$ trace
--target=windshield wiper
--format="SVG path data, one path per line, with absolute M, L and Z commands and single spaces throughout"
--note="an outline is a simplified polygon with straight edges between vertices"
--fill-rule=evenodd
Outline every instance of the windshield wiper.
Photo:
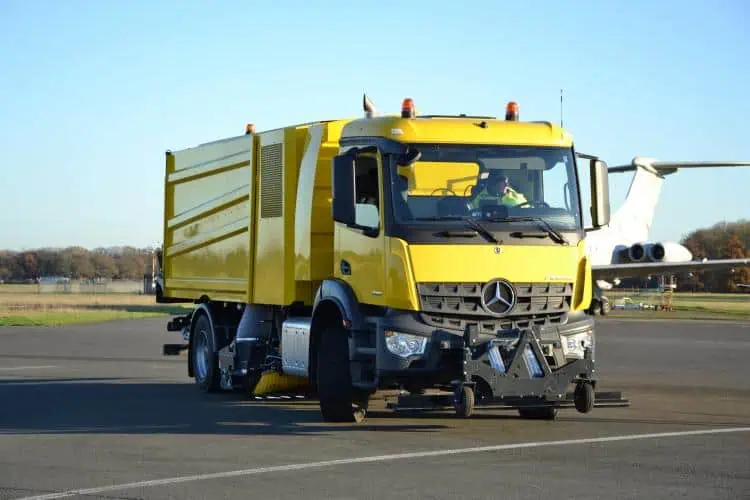
M 500 243 L 494 236 L 492 233 L 479 223 L 476 219 L 472 218 L 468 218 L 466 221 L 466 225 L 471 228 L 475 230 L 479 233 L 489 242 L 496 243 Z
M 469 228 L 480 234 L 486 241 L 498 244 L 501 243 L 492 234 L 492 233 L 483 226 L 475 219 L 469 216 L 463 216 L 448 215 L 444 216 L 417 217 L 412 220 L 427 221 L 456 220 L 463 220 Z M 437 234 L 443 236 L 467 236 L 467 233 L 451 233 L 448 231 L 443 231 Z
M 476 230 L 470 231 L 451 231 L 445 230 L 434 233 L 436 236 L 452 238 L 450 237 L 462 237 L 471 238 L 476 237 L 478 233 Z
M 569 245 L 568 241 L 562 234 L 552 227 L 546 219 L 536 216 L 508 216 L 506 217 L 498 217 L 489 219 L 494 222 L 517 221 L 532 221 L 540 223 L 545 235 L 549 237 L 554 241 L 560 244 Z M 529 233 L 517 232 L 512 235 L 519 237 L 533 237 L 538 236 L 534 233 Z

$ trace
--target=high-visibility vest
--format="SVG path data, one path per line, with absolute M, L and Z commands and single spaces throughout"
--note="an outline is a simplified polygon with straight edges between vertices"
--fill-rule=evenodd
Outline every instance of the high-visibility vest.
M 527 201 L 524 195 L 509 187 L 508 187 L 507 191 L 499 201 L 502 204 L 508 206 L 515 206 Z M 470 202 L 472 208 L 479 208 L 481 202 L 485 200 L 497 201 L 498 199 L 497 195 L 493 195 L 489 193 L 483 188 L 481 192 Z

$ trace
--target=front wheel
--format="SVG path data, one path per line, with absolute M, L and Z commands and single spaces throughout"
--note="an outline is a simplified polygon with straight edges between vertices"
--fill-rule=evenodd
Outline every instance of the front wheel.
M 347 332 L 340 328 L 333 328 L 329 327 L 323 331 L 317 353 L 318 360 L 317 367 L 317 385 L 320 408 L 324 420 L 330 422 L 352 422 L 359 423 L 364 422 L 369 398 L 368 394 L 353 387 L 349 359 L 349 349 Z

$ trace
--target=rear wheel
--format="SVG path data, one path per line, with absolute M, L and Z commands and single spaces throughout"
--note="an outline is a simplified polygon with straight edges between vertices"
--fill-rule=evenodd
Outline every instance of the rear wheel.
M 203 392 L 218 392 L 220 389 L 220 373 L 218 363 L 218 355 L 214 352 L 213 339 L 213 334 L 209 320 L 205 314 L 200 314 L 196 321 L 193 333 L 192 344 L 192 354 L 193 370 L 196 384 Z
M 369 394 L 352 387 L 352 380 L 349 359 L 349 347 L 347 331 L 341 328 L 329 327 L 323 330 L 317 352 L 317 389 L 321 412 L 325 421 L 332 422 L 364 422 L 369 398 Z

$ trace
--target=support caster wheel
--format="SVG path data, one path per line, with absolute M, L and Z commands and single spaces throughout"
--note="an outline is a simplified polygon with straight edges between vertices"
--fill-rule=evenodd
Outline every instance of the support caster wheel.
M 577 411 L 581 413 L 588 413 L 593 409 L 594 403 L 594 390 L 591 384 L 586 382 L 577 384 L 574 394 L 574 404 Z
M 455 411 L 457 416 L 463 418 L 468 418 L 472 415 L 475 404 L 475 397 L 473 389 L 467 386 L 465 386 L 457 390 Z

